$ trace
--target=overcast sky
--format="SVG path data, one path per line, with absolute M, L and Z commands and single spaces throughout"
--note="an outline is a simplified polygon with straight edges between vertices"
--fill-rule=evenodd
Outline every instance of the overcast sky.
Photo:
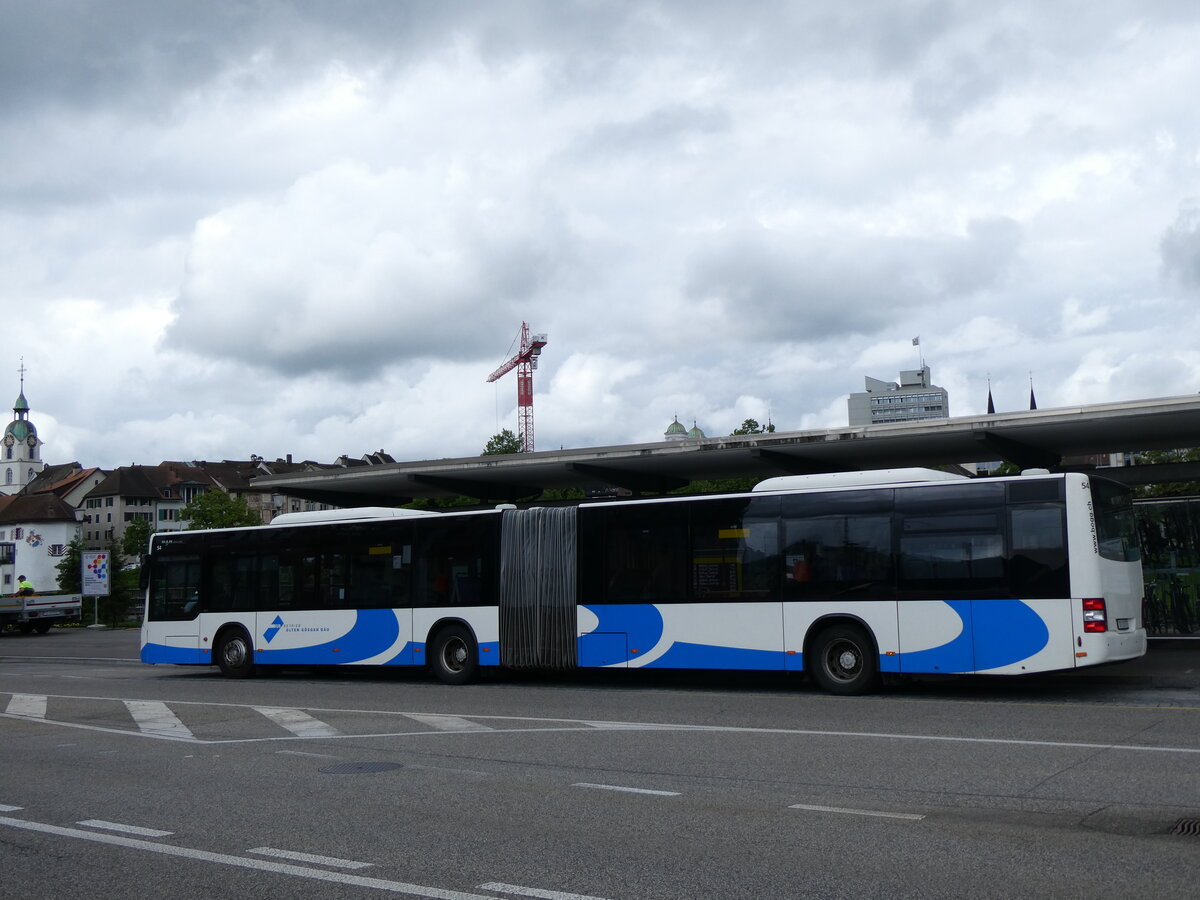
M 4 344 L 0 402 L 17 396 L 19 363 L 46 460 L 108 467 L 168 459 L 333 458 L 385 449 L 401 461 L 477 454 L 500 428 L 517 429 L 515 372 L 490 385 L 485 377 L 508 357 L 522 321 L 550 337 L 534 380 L 537 449 L 658 441 L 673 417 L 721 436 L 750 416 L 788 430 L 846 425 L 846 398 L 870 376 L 890 381 L 924 357 L 956 416 L 985 412 L 989 375 L 997 410 L 1027 409 L 1031 372 L 1040 408 L 1174 395 L 1200 391 L 1200 7 L 1194 2 L 667 2 L 180 2 L 0 0 L 0 291 Z

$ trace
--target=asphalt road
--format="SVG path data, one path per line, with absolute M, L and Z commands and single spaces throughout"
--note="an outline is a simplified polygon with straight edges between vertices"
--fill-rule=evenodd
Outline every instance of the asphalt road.
M 550 900 L 723 897 L 1195 896 L 1200 835 L 1171 833 L 1200 821 L 1200 692 L 1092 682 L 964 680 L 920 683 L 866 698 L 833 698 L 792 679 L 680 673 L 644 677 L 503 675 L 459 688 L 441 686 L 418 672 L 291 670 L 244 681 L 224 680 L 213 670 L 137 664 L 137 633 L 56 629 L 47 635 L 0 637 L 0 895 L 17 897 L 313 897 L 544 898 Z

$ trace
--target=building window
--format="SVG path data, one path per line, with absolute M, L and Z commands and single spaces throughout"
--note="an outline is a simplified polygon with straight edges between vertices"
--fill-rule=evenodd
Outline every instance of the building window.
M 60 544 L 52 544 L 49 548 L 48 555 L 56 558 L 66 556 L 66 545 Z
M 24 535 L 24 529 L 19 527 L 13 529 L 13 536 L 14 540 L 20 540 Z
M 114 505 L 114 497 L 110 496 L 105 498 L 105 505 L 110 507 Z

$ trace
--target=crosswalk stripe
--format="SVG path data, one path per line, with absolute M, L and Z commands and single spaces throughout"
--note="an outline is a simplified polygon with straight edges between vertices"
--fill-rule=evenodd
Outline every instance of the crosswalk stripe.
M 171 710 L 165 703 L 157 701 L 144 701 L 126 700 L 124 703 L 142 733 L 190 740 L 194 740 L 193 734 Z
M 255 711 L 263 715 L 278 725 L 300 737 L 330 737 L 342 734 L 339 730 L 321 721 L 298 709 L 263 707 L 254 707 Z
M 433 715 L 405 713 L 406 717 L 440 731 L 490 731 L 495 729 L 461 717 L 445 715 Z
M 13 694 L 6 708 L 8 714 L 39 718 L 46 718 L 47 696 L 20 694 Z

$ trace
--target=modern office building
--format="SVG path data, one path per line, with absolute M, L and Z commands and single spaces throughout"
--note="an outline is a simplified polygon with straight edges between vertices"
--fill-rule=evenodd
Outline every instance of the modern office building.
M 887 382 L 866 376 L 864 392 L 850 393 L 848 400 L 848 425 L 853 426 L 896 423 L 949 418 L 948 392 L 943 388 L 932 384 L 929 366 L 923 366 L 919 369 L 900 371 L 900 382 Z

